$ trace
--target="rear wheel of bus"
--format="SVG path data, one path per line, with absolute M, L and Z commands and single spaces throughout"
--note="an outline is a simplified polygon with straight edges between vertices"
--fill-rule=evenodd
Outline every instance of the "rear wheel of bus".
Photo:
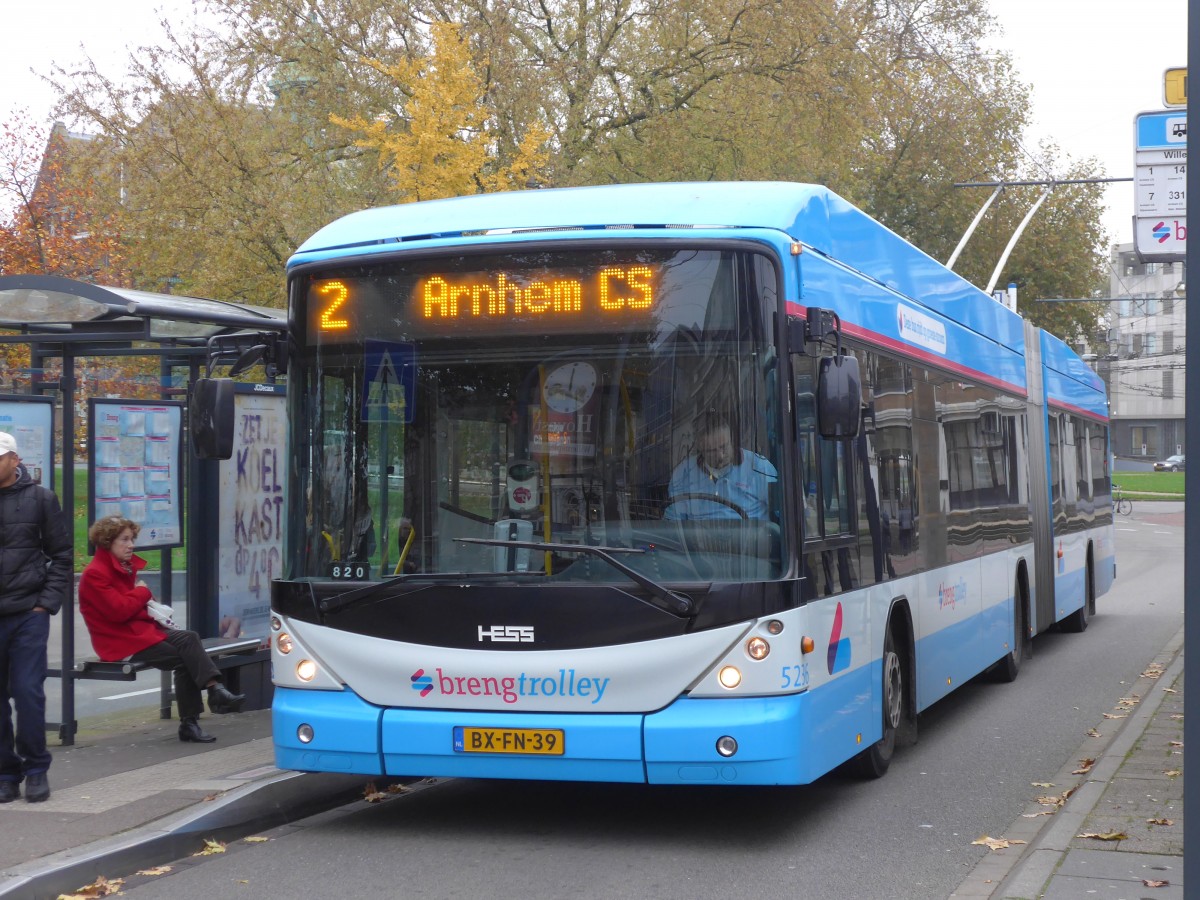
M 1060 630 L 1069 633 L 1080 633 L 1086 630 L 1090 616 L 1094 614 L 1095 606 L 1094 571 L 1092 556 L 1089 549 L 1086 574 L 1085 593 L 1083 605 L 1060 621 Z
M 1017 575 L 1014 586 L 1014 613 L 1013 634 L 1009 652 L 993 666 L 991 673 L 995 680 L 1007 683 L 1015 681 L 1019 673 L 1023 659 L 1025 642 L 1028 632 L 1028 592 L 1023 569 Z

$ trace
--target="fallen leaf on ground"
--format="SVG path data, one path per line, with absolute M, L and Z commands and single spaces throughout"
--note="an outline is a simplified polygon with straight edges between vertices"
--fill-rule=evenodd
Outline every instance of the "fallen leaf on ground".
M 1046 796 L 1037 798 L 1036 803 L 1043 804 L 1053 805 L 1061 807 L 1074 792 L 1074 788 L 1064 791 L 1061 795 L 1053 796 Z
M 1103 716 L 1106 719 L 1122 719 L 1128 716 L 1123 714 L 1118 714 L 1104 713 Z
M 172 866 L 168 865 L 163 865 L 137 871 L 136 874 L 146 876 L 157 876 L 169 873 L 172 870 Z
M 1091 728 L 1085 733 L 1091 737 L 1102 737 L 1101 733 L 1098 732 L 1096 728 Z
M 1177 777 L 1183 773 L 1179 770 L 1166 770 L 1163 774 L 1169 777 Z
M 1118 702 L 1118 706 L 1129 708 L 1136 705 L 1140 702 L 1140 698 L 1134 696 L 1126 698 L 1121 698 Z
M 1177 690 L 1173 688 L 1163 688 L 1164 692 L 1171 693 L 1177 693 Z
M 1055 786 L 1054 783 L 1048 782 L 1032 782 L 1031 785 L 1036 787 L 1045 788 L 1049 788 Z
M 205 839 L 205 848 L 191 855 L 193 856 L 206 856 L 220 854 L 226 852 L 226 845 L 219 841 L 212 839 Z
M 1072 772 L 1072 774 L 1086 774 L 1090 772 L 1095 763 L 1095 759 L 1089 758 L 1080 759 L 1080 767 Z
M 1168 742 L 1169 746 L 1174 747 L 1183 747 L 1185 744 L 1181 741 L 1175 741 L 1173 740 Z
M 1012 840 L 998 839 L 985 835 L 971 843 L 974 845 L 980 845 L 987 846 L 990 850 L 995 851 L 1005 849 L 1013 845 L 1022 845 L 1027 843 L 1026 841 L 1014 839 Z
M 1026 813 L 1022 814 L 1022 817 L 1027 818 L 1035 818 L 1041 816 L 1048 816 L 1054 814 L 1054 810 L 1044 810 L 1034 813 Z
M 211 802 L 215 800 L 220 795 L 216 793 L 206 795 L 203 799 L 204 802 Z
M 103 876 L 98 876 L 95 882 L 89 884 L 79 889 L 77 893 L 59 896 L 68 900 L 93 900 L 111 895 L 119 892 L 124 883 L 123 879 L 114 879 L 110 881 Z
M 1169 886 L 1170 882 L 1166 880 L 1143 879 L 1142 882 L 1144 886 L 1153 888 Z
M 1154 818 L 1146 820 L 1148 824 L 1164 826 L 1170 826 L 1174 824 L 1174 821 L 1166 818 Z
M 380 802 L 387 797 L 386 793 L 378 791 L 374 782 L 368 782 L 364 788 L 363 799 L 369 803 L 376 803 Z
M 1173 720 L 1183 720 L 1184 716 L 1183 714 L 1172 714 L 1168 717 Z
M 264 836 L 249 836 L 243 839 L 244 842 L 249 843 L 266 842 L 272 839 L 268 837 Z
M 1156 664 L 1151 664 L 1146 670 L 1141 673 L 1141 677 L 1154 678 L 1160 677 L 1163 673 L 1162 667 Z
M 1084 838 L 1108 841 L 1119 841 L 1128 839 L 1128 835 L 1124 832 L 1114 832 L 1097 833 L 1093 832 L 1083 833 L 1076 835 L 1077 838 Z
M 411 792 L 410 788 L 404 785 L 392 783 L 387 789 L 388 793 L 397 794 L 401 794 Z

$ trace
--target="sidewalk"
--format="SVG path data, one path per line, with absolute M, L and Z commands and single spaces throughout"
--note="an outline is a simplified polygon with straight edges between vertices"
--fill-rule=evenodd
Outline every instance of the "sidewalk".
M 1095 730 L 1112 736 L 1098 745 L 1093 737 L 1039 795 L 1040 799 L 1060 802 L 1033 802 L 1001 838 L 1011 845 L 987 853 L 951 898 L 974 898 L 1070 900 L 1084 896 L 1098 900 L 1151 897 L 1155 900 L 1182 900 L 1185 896 L 1183 881 L 1184 678 L 1183 635 L 1182 629 Z
M 110 879 L 196 852 L 207 838 L 228 840 L 301 818 L 360 797 L 366 779 L 355 776 L 284 773 L 273 766 L 270 710 L 201 718 L 202 726 L 219 740 L 207 745 L 181 743 L 177 736 L 178 722 L 159 719 L 157 706 L 81 721 L 76 745 L 62 748 L 50 740 L 54 759 L 49 774 L 52 796 L 45 803 L 29 804 L 22 798 L 0 807 L 0 898 L 54 898 L 94 882 L 98 874 Z

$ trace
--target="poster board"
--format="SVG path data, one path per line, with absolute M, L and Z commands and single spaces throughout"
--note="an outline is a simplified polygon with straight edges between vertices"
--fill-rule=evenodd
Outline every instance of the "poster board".
M 94 398 L 89 400 L 88 522 L 107 515 L 120 515 L 140 525 L 137 543 L 139 550 L 171 548 L 182 545 L 181 437 L 182 403 L 175 401 L 142 401 Z
M 288 453 L 288 437 L 285 387 L 278 384 L 235 384 L 235 421 L 233 455 L 219 464 L 220 497 L 218 515 L 218 587 L 219 635 L 224 636 L 267 637 L 269 629 L 270 581 L 283 576 L 283 534 L 285 518 L 285 484 Z
M 34 482 L 41 484 L 53 490 L 55 470 L 53 438 L 54 399 L 49 396 L 21 395 L 0 395 L 0 431 L 12 434 L 16 441 L 22 465 L 26 468 Z

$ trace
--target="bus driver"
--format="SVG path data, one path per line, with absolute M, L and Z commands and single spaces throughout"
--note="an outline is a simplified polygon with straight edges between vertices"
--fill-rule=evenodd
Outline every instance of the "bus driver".
M 777 480 L 777 469 L 768 459 L 735 444 L 730 420 L 725 416 L 710 414 L 705 420 L 696 443 L 696 451 L 676 467 L 669 484 L 670 501 L 663 518 L 674 520 L 732 519 L 768 519 L 768 486 Z

